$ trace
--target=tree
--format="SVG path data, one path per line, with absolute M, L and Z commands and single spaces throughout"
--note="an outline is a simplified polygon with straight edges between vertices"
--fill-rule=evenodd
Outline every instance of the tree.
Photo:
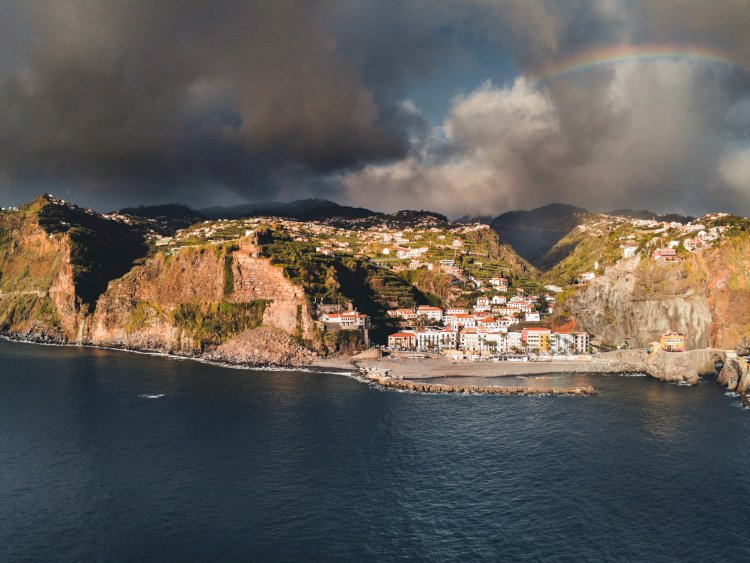
M 335 295 L 340 289 L 340 284 L 336 278 L 336 270 L 333 266 L 329 266 L 326 270 L 324 285 L 330 295 Z
M 538 298 L 535 304 L 535 310 L 541 314 L 545 314 L 549 312 L 548 302 L 547 304 L 546 296 L 542 294 Z

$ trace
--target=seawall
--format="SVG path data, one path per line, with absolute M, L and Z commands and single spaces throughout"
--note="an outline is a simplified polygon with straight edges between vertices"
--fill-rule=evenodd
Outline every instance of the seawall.
M 553 387 L 511 387 L 493 386 L 437 384 L 395 379 L 367 372 L 363 372 L 363 377 L 383 388 L 421 393 L 462 394 L 522 395 L 526 396 L 541 395 L 588 396 L 597 395 L 597 390 L 592 386 L 570 387 L 565 388 Z

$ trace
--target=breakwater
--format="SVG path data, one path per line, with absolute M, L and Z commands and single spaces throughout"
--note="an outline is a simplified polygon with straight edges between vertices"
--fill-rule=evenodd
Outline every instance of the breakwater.
M 364 372 L 363 377 L 383 388 L 415 392 L 419 393 L 462 394 L 524 395 L 524 396 L 545 395 L 588 396 L 598 395 L 597 390 L 592 386 L 568 387 L 564 388 L 556 387 L 533 387 L 501 386 L 455 385 L 422 382 L 396 379 L 370 372 Z

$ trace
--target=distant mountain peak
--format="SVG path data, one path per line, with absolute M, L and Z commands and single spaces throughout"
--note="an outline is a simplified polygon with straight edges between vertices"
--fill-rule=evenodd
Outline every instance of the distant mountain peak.
M 587 210 L 573 205 L 559 203 L 552 203 L 541 207 L 529 210 L 510 211 L 502 214 L 494 219 L 491 224 L 492 228 L 524 258 L 536 266 L 540 266 L 542 261 L 552 247 L 571 230 L 581 223 L 591 213 Z

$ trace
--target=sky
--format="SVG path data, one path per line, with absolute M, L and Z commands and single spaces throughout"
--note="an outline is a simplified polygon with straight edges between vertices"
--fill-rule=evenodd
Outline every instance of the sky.
M 179 202 L 196 207 L 315 197 L 378 210 L 431 209 L 451 216 L 488 215 L 560 202 L 597 210 L 628 208 L 697 214 L 719 210 L 750 216 L 750 0 L 273 0 L 157 0 L 0 0 L 0 205 L 18 205 L 45 191 L 102 211 L 130 205 Z

